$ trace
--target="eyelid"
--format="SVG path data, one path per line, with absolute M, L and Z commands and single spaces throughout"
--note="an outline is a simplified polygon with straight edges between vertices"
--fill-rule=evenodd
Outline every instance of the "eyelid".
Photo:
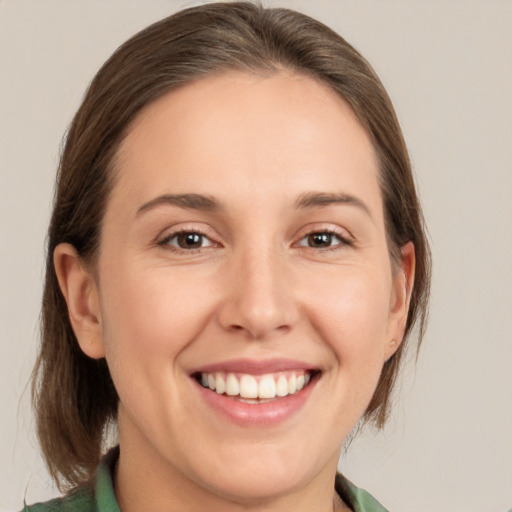
M 326 251 L 339 249 L 348 246 L 353 246 L 355 243 L 355 237 L 347 229 L 337 226 L 322 224 L 316 225 L 310 225 L 300 230 L 297 235 L 295 245 L 301 247 L 303 247 L 317 251 Z M 338 237 L 341 243 L 325 248 L 315 248 L 300 244 L 305 238 L 313 234 L 326 233 Z
M 176 252 L 192 253 L 213 247 L 222 247 L 222 244 L 218 241 L 218 237 L 211 233 L 212 229 L 206 229 L 202 226 L 186 224 L 179 224 L 179 225 L 168 228 L 162 231 L 155 241 L 156 245 L 163 247 Z M 169 244 L 169 241 L 181 234 L 185 233 L 194 233 L 204 237 L 210 241 L 210 245 L 194 249 L 185 249 Z
M 177 232 L 166 237 L 161 241 L 161 245 L 167 245 L 176 249 L 181 250 L 188 252 L 195 250 L 204 249 L 208 247 L 211 247 L 216 245 L 209 237 L 201 233 L 197 232 L 185 231 L 180 231 L 182 232 Z M 197 248 L 186 249 L 177 245 L 172 244 L 171 241 L 180 237 L 180 235 L 191 235 L 197 235 L 202 238 L 202 241 L 208 241 L 208 244 Z

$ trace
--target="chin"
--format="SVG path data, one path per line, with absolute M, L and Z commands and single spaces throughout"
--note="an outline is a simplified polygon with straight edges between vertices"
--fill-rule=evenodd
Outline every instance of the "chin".
M 208 481 L 204 481 L 205 487 L 215 494 L 231 501 L 247 505 L 252 504 L 263 503 L 266 501 L 273 500 L 277 497 L 288 494 L 301 487 L 307 479 L 306 475 L 291 474 L 289 471 L 279 471 L 272 467 L 272 471 L 256 471 L 249 462 L 245 469 L 237 471 L 235 470 L 228 470 L 214 476 L 209 474 Z
M 201 472 L 201 486 L 208 489 L 215 494 L 241 504 L 255 504 L 260 503 L 293 493 L 304 487 L 319 474 L 326 470 L 332 473 L 333 479 L 336 470 L 338 459 L 337 453 L 327 460 L 318 457 L 318 451 L 314 457 L 312 448 L 308 449 L 298 443 L 293 443 L 292 450 L 289 446 L 285 448 L 261 441 L 249 447 L 237 446 L 228 454 L 224 453 L 210 461 L 204 460 Z

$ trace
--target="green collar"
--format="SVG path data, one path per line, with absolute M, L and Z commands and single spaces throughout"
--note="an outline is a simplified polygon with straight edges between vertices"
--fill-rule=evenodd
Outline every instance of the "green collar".
M 335 483 L 335 488 L 338 493 L 346 504 L 352 508 L 354 512 L 389 512 L 381 504 L 366 491 L 357 487 L 344 477 L 341 473 L 337 473 Z

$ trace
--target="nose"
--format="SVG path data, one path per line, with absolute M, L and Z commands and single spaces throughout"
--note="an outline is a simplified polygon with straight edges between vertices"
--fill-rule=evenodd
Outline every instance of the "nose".
M 286 263 L 277 255 L 270 251 L 265 254 L 258 254 L 254 251 L 228 263 L 228 277 L 225 281 L 223 300 L 218 313 L 219 321 L 223 328 L 229 331 L 239 331 L 244 333 L 251 339 L 263 339 L 279 332 L 283 333 L 291 330 L 299 319 L 299 308 L 294 295 L 293 284 L 290 278 Z

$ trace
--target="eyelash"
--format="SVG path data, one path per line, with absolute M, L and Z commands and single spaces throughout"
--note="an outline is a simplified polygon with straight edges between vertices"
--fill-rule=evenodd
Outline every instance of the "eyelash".
M 197 229 L 193 229 L 187 230 L 185 229 L 171 233 L 163 238 L 162 240 L 158 241 L 158 245 L 162 247 L 167 248 L 175 252 L 183 254 L 188 254 L 195 253 L 209 247 L 220 246 L 215 242 L 214 242 L 209 238 L 207 234 Z M 191 248 L 186 248 L 180 247 L 176 245 L 172 245 L 170 242 L 174 239 L 178 240 L 181 235 L 195 235 L 201 237 L 201 241 L 208 240 L 211 244 L 205 247 Z
M 326 252 L 339 250 L 345 247 L 352 247 L 354 244 L 353 240 L 337 231 L 332 229 L 321 229 L 317 230 L 314 230 L 305 234 L 305 235 L 301 237 L 300 242 L 309 238 L 316 235 L 327 235 L 331 237 L 336 237 L 340 242 L 332 246 L 324 247 L 312 247 L 305 245 L 300 244 L 300 246 L 318 250 L 320 252 Z
M 207 234 L 198 229 L 192 229 L 188 230 L 182 230 L 174 232 L 166 236 L 161 240 L 156 243 L 160 246 L 166 248 L 180 254 L 193 254 L 212 247 L 219 247 L 219 244 L 211 240 Z M 299 247 L 303 247 L 317 251 L 322 253 L 339 250 L 345 247 L 353 247 L 354 241 L 350 238 L 333 229 L 320 229 L 308 232 L 301 237 L 298 243 Z M 183 235 L 190 235 L 200 237 L 201 243 L 208 239 L 209 245 L 202 247 L 185 248 L 169 243 L 173 240 Z M 334 245 L 326 247 L 313 247 L 306 245 L 309 237 L 317 236 L 319 235 L 326 235 L 337 238 L 339 242 Z M 306 240 L 305 244 L 301 243 Z M 332 238 L 328 241 L 332 242 Z

